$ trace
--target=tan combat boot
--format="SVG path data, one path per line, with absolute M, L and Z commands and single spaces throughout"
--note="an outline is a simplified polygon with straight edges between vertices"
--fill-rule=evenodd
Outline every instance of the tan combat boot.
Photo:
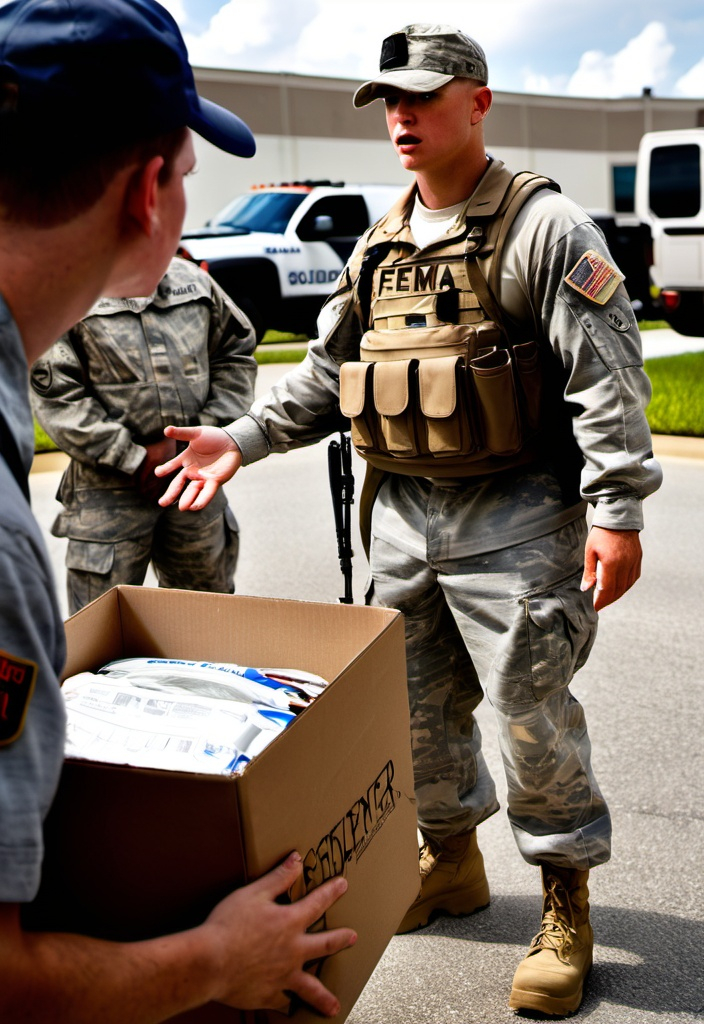
M 489 886 L 485 875 L 483 858 L 477 843 L 476 828 L 466 833 L 440 841 L 426 838 L 420 852 L 421 889 L 419 895 L 409 909 L 397 930 L 397 934 L 402 934 L 426 925 L 434 913 L 443 911 L 451 915 L 467 915 L 486 907 L 490 901 Z
M 581 1003 L 584 982 L 592 964 L 593 934 L 589 919 L 588 886 L 588 870 L 563 869 L 544 864 L 541 868 L 543 884 L 543 916 L 541 930 L 533 939 L 528 953 L 518 967 L 514 977 L 509 1006 L 516 1010 L 530 1010 L 553 1016 L 565 1016 L 576 1011 Z

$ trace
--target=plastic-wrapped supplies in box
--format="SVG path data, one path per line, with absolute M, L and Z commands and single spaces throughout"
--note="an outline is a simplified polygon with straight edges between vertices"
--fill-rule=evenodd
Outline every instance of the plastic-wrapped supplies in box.
M 134 658 L 111 661 L 96 672 L 81 672 L 67 679 L 62 687 L 67 709 L 66 756 L 102 762 L 165 770 L 225 774 L 240 772 L 325 688 L 325 680 L 311 673 L 287 669 L 261 670 L 232 663 L 217 663 L 155 658 Z

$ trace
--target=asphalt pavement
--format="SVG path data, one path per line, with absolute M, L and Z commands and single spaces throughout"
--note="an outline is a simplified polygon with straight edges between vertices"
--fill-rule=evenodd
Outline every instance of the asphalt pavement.
M 702 626 L 702 508 L 704 504 L 704 441 L 681 445 L 671 439 L 654 440 L 664 471 L 664 486 L 645 503 L 644 559 L 642 580 L 621 601 L 600 613 L 599 637 L 587 665 L 577 675 L 572 688 L 585 707 L 592 740 L 594 768 L 615 822 L 613 860 L 592 872 L 592 916 L 596 938 L 595 964 L 582 1007 L 574 1019 L 599 1024 L 702 1024 L 704 1019 L 704 787 L 702 689 L 704 641 Z M 467 919 L 440 918 L 420 932 L 394 938 L 348 1019 L 349 1024 L 496 1024 L 519 1019 L 506 1006 L 512 975 L 540 921 L 539 872 L 521 861 L 503 810 L 478 829 L 493 895 L 490 909 Z M 238 593 L 335 602 L 342 592 L 327 479 L 326 442 L 282 456 L 274 456 L 239 473 L 226 487 L 243 532 L 237 584 Z M 31 476 L 33 507 L 47 535 L 62 598 L 64 544 L 47 533 L 58 506 L 53 498 L 61 470 L 55 465 Z M 485 701 L 477 711 L 487 758 L 502 797 L 505 789 L 491 709 Z M 691 348 L 691 340 L 654 331 L 643 334 L 647 358 Z M 361 602 L 368 568 L 355 530 L 354 595 Z M 288 368 L 277 365 L 260 367 L 259 391 L 266 388 Z M 361 488 L 362 466 L 355 456 L 356 485 Z

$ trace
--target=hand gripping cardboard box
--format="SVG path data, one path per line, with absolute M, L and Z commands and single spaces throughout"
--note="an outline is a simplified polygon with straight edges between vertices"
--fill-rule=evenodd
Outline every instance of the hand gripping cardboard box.
M 118 940 L 137 940 L 196 925 L 227 892 L 269 870 L 294 848 L 303 856 L 307 889 L 340 872 L 348 878 L 349 890 L 328 912 L 322 927 L 350 926 L 359 932 L 357 944 L 317 966 L 321 978 L 343 1005 L 338 1021 L 345 1019 L 418 890 L 417 848 L 402 615 L 392 610 L 120 586 L 109 592 L 66 621 L 68 652 L 65 678 L 124 656 L 151 656 L 299 668 L 324 676 L 332 685 L 237 776 L 201 775 L 67 760 L 46 829 L 46 852 L 41 891 L 26 913 L 27 927 L 67 930 Z M 171 1019 L 180 1024 L 236 1024 L 283 1021 L 283 1014 L 243 1014 L 216 1003 Z M 321 1019 L 301 1005 L 292 1011 L 297 1024 Z

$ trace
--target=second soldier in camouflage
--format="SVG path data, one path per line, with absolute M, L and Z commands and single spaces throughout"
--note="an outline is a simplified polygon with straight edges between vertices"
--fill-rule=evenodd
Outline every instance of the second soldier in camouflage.
M 151 561 L 161 587 L 232 593 L 239 546 L 238 524 L 223 492 L 197 516 L 185 517 L 157 505 L 164 484 L 153 476 L 154 466 L 176 451 L 175 442 L 163 438 L 166 423 L 223 425 L 244 412 L 253 400 L 256 371 L 254 331 L 247 319 L 206 272 L 186 261 L 175 257 L 153 296 L 142 299 L 103 299 L 32 367 L 32 408 L 42 427 L 71 460 L 56 495 L 64 507 L 51 529 L 55 536 L 69 538 L 66 557 L 68 605 L 72 614 L 116 584 L 142 584 Z

